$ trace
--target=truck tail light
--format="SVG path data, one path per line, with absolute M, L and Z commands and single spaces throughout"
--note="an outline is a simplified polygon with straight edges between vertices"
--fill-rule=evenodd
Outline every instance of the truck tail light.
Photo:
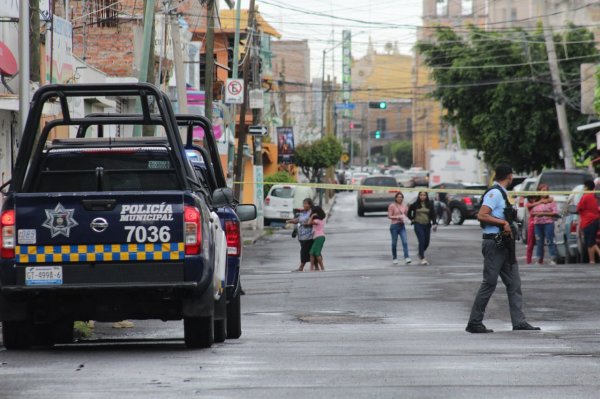
M 271 199 L 268 195 L 265 200 L 265 204 L 267 205 L 271 205 L 270 204 Z
M 365 189 L 360 191 L 362 192 L 360 193 L 365 194 L 372 194 L 373 192 L 373 190 L 371 189 Z
M 467 205 L 473 205 L 472 199 L 469 197 L 465 197 L 464 199 L 463 197 L 463 202 Z
M 518 207 L 524 207 L 525 197 L 521 196 L 523 197 L 519 197 Z
M 0 219 L 1 237 L 0 254 L 1 258 L 8 259 L 15 257 L 15 214 L 14 210 L 7 210 L 1 213 Z
M 201 253 L 202 234 L 201 217 L 200 212 L 196 207 L 190 206 L 185 206 L 184 211 L 184 231 L 185 253 L 187 255 L 195 255 Z
M 240 226 L 239 222 L 232 220 L 225 220 L 225 229 L 227 244 L 227 256 L 241 256 L 241 239 Z

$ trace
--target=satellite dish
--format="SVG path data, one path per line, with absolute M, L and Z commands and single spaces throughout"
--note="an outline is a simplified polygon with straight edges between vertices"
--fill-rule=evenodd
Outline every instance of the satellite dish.
M 5 80 L 6 77 L 14 76 L 18 72 L 16 59 L 8 47 L 2 42 L 0 42 L 0 76 L 2 83 L 7 89 L 10 93 L 14 93 L 7 84 Z
M 0 42 L 0 74 L 7 76 L 14 76 L 17 72 L 17 64 L 16 60 L 14 56 L 10 50 L 4 43 Z

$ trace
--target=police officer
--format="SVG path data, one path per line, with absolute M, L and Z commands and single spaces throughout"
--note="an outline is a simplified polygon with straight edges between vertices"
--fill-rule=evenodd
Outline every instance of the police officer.
M 509 165 L 501 164 L 495 168 L 495 185 L 484 194 L 482 205 L 478 214 L 478 219 L 482 224 L 483 232 L 482 252 L 484 256 L 483 281 L 477 293 L 466 329 L 470 333 L 490 333 L 494 330 L 488 329 L 482 324 L 486 307 L 496 287 L 498 276 L 500 276 L 507 290 L 511 319 L 514 330 L 540 330 L 540 328 L 532 326 L 527 322 L 523 310 L 523 303 L 519 271 L 514 252 L 514 234 L 511 228 L 513 209 L 507 199 L 507 187 L 512 183 L 513 175 L 512 169 Z

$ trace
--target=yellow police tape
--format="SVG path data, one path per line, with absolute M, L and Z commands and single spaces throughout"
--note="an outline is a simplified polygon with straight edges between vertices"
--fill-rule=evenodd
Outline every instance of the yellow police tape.
M 457 194 L 463 194 L 480 195 L 484 194 L 485 190 L 480 190 L 439 188 L 435 189 L 426 187 L 408 187 L 386 186 L 342 185 L 344 184 L 316 183 L 293 183 L 271 182 L 234 182 L 233 185 L 263 185 L 267 184 L 272 185 L 274 184 L 296 186 L 302 186 L 320 189 L 342 190 L 349 191 L 371 190 L 376 191 L 390 191 L 438 193 Z M 508 191 L 508 196 L 512 197 L 525 196 L 539 196 L 554 195 L 567 196 L 573 193 L 573 191 Z M 589 191 L 589 193 L 600 194 L 600 191 Z

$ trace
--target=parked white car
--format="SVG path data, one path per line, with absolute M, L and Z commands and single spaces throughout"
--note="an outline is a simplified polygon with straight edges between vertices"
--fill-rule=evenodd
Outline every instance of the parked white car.
M 314 191 L 311 187 L 303 186 L 298 186 L 291 184 L 275 184 L 270 189 L 264 203 L 264 225 L 270 225 L 272 221 L 281 222 L 285 222 L 285 220 L 292 219 L 303 207 L 303 202 L 305 198 L 309 198 L 314 199 Z

